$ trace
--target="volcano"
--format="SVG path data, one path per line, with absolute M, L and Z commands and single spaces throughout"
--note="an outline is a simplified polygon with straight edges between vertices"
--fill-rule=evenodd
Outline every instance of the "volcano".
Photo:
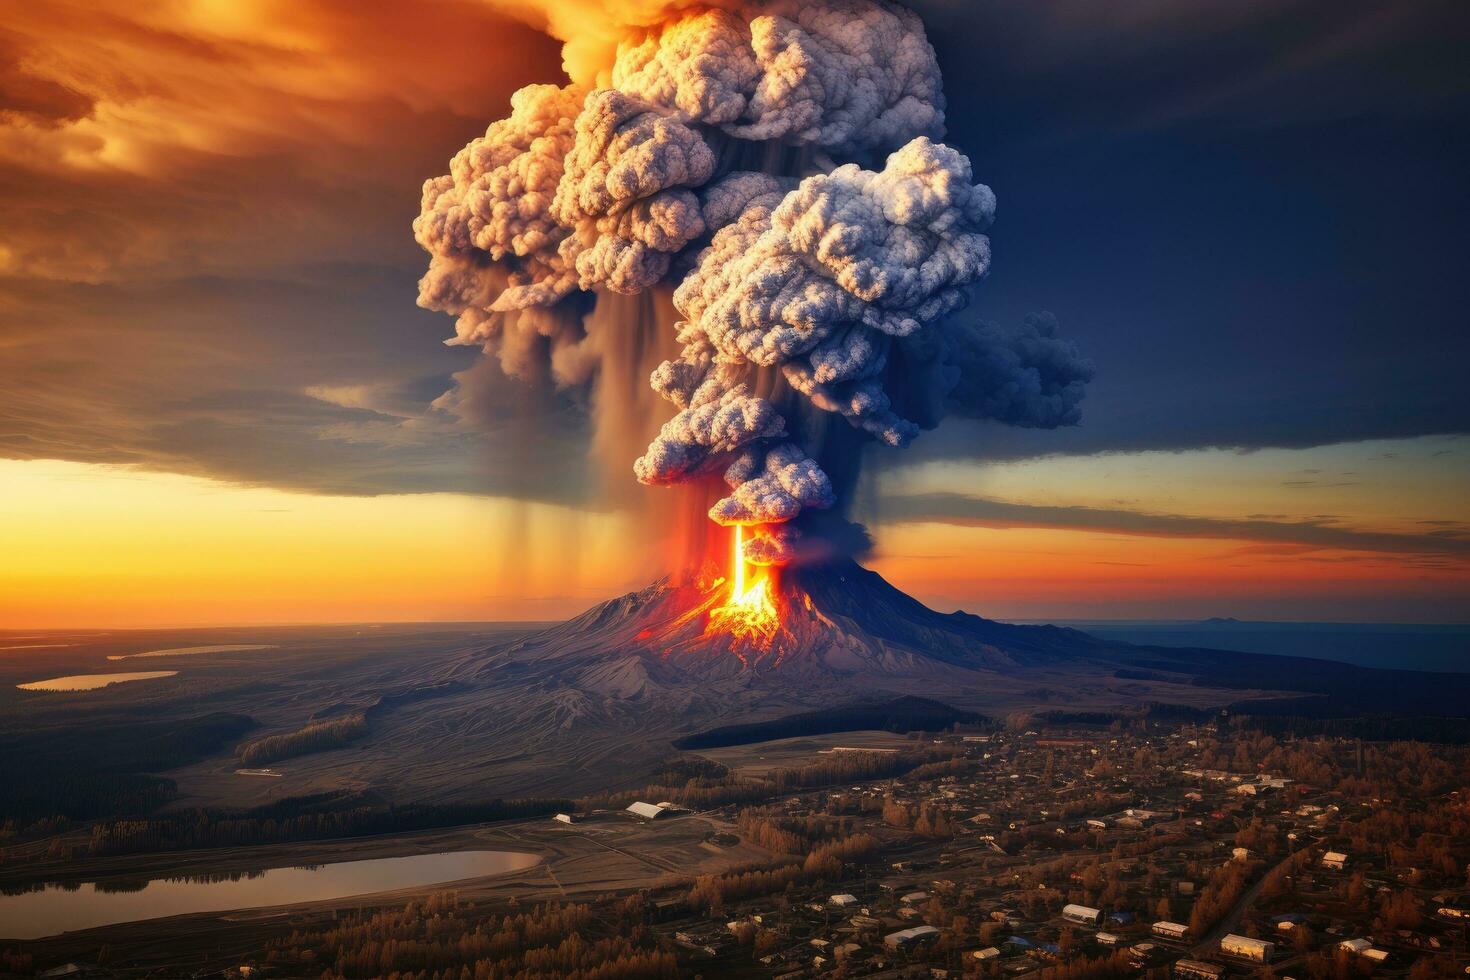
M 584 665 L 596 671 L 611 661 L 633 660 L 670 682 L 744 677 L 748 682 L 778 687 L 797 677 L 821 677 L 830 681 L 889 682 L 979 671 L 1011 671 L 1101 654 L 1109 646 L 1079 631 L 1049 626 L 1019 626 L 1000 623 L 962 612 L 938 613 L 853 561 L 786 570 L 771 592 L 779 620 L 770 637 L 748 637 L 725 631 L 712 621 L 729 591 L 725 580 L 709 572 L 684 585 L 664 579 L 644 589 L 601 604 L 575 618 L 527 638 L 505 652 L 519 659 Z
M 1306 714 L 1399 711 L 1450 716 L 1462 714 L 1470 677 L 1378 670 L 1300 658 L 1215 650 L 1154 647 L 1107 641 L 1071 628 L 1001 623 L 962 611 L 937 612 L 853 561 L 784 569 L 771 590 L 780 621 L 772 636 L 741 636 L 719 628 L 716 614 L 730 595 L 730 584 L 711 571 L 682 584 L 667 579 L 595 606 L 581 615 L 490 650 L 459 666 L 455 678 L 474 684 L 511 681 L 554 702 L 539 720 L 572 731 L 613 719 L 630 720 L 642 730 L 686 734 L 710 725 L 770 718 L 785 712 L 883 696 L 937 697 L 957 707 L 1000 715 L 1013 710 L 1137 710 L 1146 703 L 1205 709 L 1235 704 L 1278 713 L 1287 710 Z
M 349 752 L 327 752 L 292 760 L 293 791 L 372 787 L 400 801 L 469 801 L 522 796 L 571 796 L 648 783 L 693 736 L 731 727 L 762 726 L 812 712 L 920 698 L 994 718 L 1051 711 L 1140 714 L 1158 705 L 1199 718 L 1227 705 L 1234 711 L 1331 717 L 1374 715 L 1464 717 L 1470 698 L 1470 675 L 1378 670 L 1308 659 L 1211 650 L 1135 646 L 1064 628 L 1000 623 L 967 613 L 935 611 L 854 562 L 784 569 L 770 584 L 780 623 L 772 635 L 741 636 L 721 628 L 715 612 L 732 597 L 732 584 L 713 571 L 684 582 L 665 580 L 597 605 L 563 624 L 517 631 L 500 641 L 419 651 L 412 656 L 334 672 L 328 693 L 314 673 L 274 695 L 294 711 L 322 700 L 321 712 L 371 707 L 372 734 Z M 201 769 L 198 793 L 218 792 L 219 782 Z M 230 793 L 249 792 L 235 779 Z

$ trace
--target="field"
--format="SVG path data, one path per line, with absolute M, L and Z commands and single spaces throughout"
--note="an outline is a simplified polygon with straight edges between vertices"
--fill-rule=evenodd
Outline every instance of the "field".
M 914 747 L 914 740 L 905 735 L 879 731 L 858 731 L 817 736 L 783 739 L 747 745 L 703 749 L 693 753 L 729 768 L 735 774 L 753 776 L 764 775 L 776 769 L 797 767 L 835 749 L 850 748 L 869 750 L 900 750 Z

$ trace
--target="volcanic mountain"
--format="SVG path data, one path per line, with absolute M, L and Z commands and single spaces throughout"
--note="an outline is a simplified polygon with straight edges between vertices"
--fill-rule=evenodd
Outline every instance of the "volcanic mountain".
M 346 710 L 368 710 L 373 733 L 349 752 L 327 752 L 291 761 L 291 791 L 373 787 L 401 800 L 482 800 L 496 796 L 575 795 L 644 782 L 676 752 L 675 743 L 706 731 L 778 721 L 792 715 L 919 697 L 1000 719 L 1015 711 L 1136 712 L 1157 704 L 1188 712 L 1225 707 L 1257 713 L 1328 716 L 1397 715 L 1464 717 L 1470 698 L 1470 676 L 1377 670 L 1323 661 L 1212 650 L 1133 646 L 1054 626 L 1010 625 L 962 612 L 936 612 L 854 562 L 787 570 L 769 583 L 774 619 L 755 632 L 736 630 L 723 614 L 737 588 L 714 572 L 685 583 L 666 580 L 600 604 L 564 623 L 510 634 L 502 641 L 428 651 L 367 669 L 333 672 L 329 702 L 313 708 L 316 717 Z M 294 718 L 324 697 L 321 678 L 313 674 L 274 693 L 277 708 Z M 203 796 L 219 790 L 216 776 L 188 784 Z M 227 784 L 232 798 L 245 791 L 237 778 Z M 257 694 L 249 710 L 265 710 Z
M 720 627 L 719 612 L 730 586 L 710 572 L 685 585 L 662 580 L 642 590 L 603 603 L 573 619 L 530 636 L 501 652 L 507 660 L 556 664 L 567 678 L 601 672 L 610 664 L 636 663 L 640 671 L 667 684 L 732 679 L 775 688 L 817 676 L 834 685 L 849 682 L 861 688 L 909 679 L 925 679 L 979 671 L 1011 671 L 1100 654 L 1109 646 L 1081 632 L 1049 626 L 1013 626 L 961 612 L 943 614 L 932 610 L 853 561 L 788 570 L 770 590 L 775 619 L 770 635 L 743 635 Z

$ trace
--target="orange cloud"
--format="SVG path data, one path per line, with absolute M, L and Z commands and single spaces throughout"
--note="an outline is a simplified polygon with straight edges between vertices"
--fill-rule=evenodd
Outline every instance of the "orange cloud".
M 45 1 L 10 10 L 0 41 L 0 273 L 95 281 L 148 272 L 164 274 L 258 265 L 299 256 L 382 259 L 412 248 L 403 230 L 413 213 L 419 181 L 445 154 L 501 111 L 511 91 L 530 79 L 555 76 L 556 43 L 480 4 L 417 2 L 367 7 L 342 1 L 196 0 L 78 6 Z M 386 189 L 403 198 L 401 211 L 380 206 Z

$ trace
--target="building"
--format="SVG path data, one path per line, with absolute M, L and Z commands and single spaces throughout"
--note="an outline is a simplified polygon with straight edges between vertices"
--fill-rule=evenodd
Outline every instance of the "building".
M 573 824 L 577 822 L 577 818 L 575 815 L 567 813 L 559 813 L 554 816 L 553 820 L 566 824 Z
M 1070 922 L 1086 925 L 1097 925 L 1101 918 L 1101 912 L 1097 909 L 1075 904 L 1067 904 L 1062 910 L 1063 917 Z
M 1121 938 L 1116 934 L 1108 932 L 1098 932 L 1094 937 L 1100 945 L 1111 947 L 1116 946 L 1121 942 Z
M 1157 937 L 1181 942 L 1187 938 L 1190 928 L 1186 925 L 1165 920 L 1152 923 L 1151 932 Z
M 902 896 L 900 901 L 907 905 L 912 905 L 928 901 L 929 897 L 928 893 L 923 891 L 915 891 Z
M 1245 861 L 1249 859 L 1250 851 L 1244 847 L 1235 847 L 1232 851 L 1232 859 L 1236 861 Z
M 936 940 L 940 934 L 937 928 L 927 925 L 922 925 L 888 934 L 884 939 L 885 945 L 893 949 L 907 949 Z
M 982 962 L 1000 958 L 1001 952 L 997 947 L 987 947 L 973 952 L 973 958 Z
M 1349 859 L 1348 855 L 1340 852 L 1328 851 L 1323 856 L 1321 860 L 1321 865 L 1325 868 L 1332 870 L 1340 871 L 1344 871 Z
M 1274 952 L 1274 943 L 1258 940 L 1235 934 L 1228 934 L 1219 942 L 1222 954 L 1261 963 L 1269 962 Z
M 1357 939 L 1345 940 L 1339 943 L 1339 948 L 1355 954 L 1362 954 L 1371 948 L 1371 944 L 1369 940 L 1361 938 L 1355 938 Z
M 1190 959 L 1181 959 L 1174 964 L 1173 975 L 1184 980 L 1220 980 L 1225 974 L 1225 968 L 1215 963 Z
M 652 820 L 667 816 L 668 809 L 654 804 L 638 801 L 633 803 L 626 808 L 626 812 L 643 819 Z
M 830 896 L 830 900 L 833 905 L 842 908 L 858 905 L 858 899 L 853 895 L 844 893 Z

